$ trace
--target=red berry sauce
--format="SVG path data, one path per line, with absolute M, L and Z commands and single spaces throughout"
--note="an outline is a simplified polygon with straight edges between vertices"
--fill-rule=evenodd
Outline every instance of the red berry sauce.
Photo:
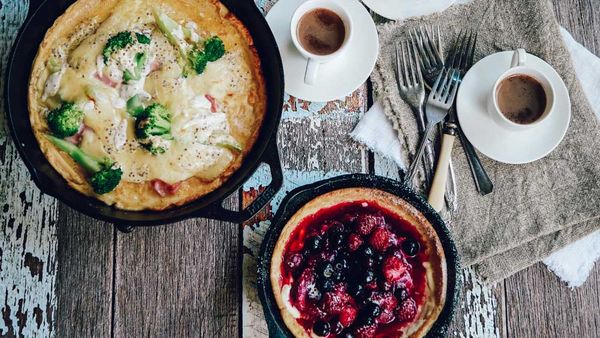
M 280 286 L 291 285 L 290 303 L 299 310 L 301 317 L 296 319 L 307 331 L 323 337 L 385 337 L 400 336 L 403 330 L 414 320 L 425 297 L 425 270 L 422 263 L 428 258 L 420 246 L 421 236 L 412 224 L 372 201 L 357 201 L 342 203 L 323 209 L 303 219 L 292 233 L 286 245 L 281 270 Z

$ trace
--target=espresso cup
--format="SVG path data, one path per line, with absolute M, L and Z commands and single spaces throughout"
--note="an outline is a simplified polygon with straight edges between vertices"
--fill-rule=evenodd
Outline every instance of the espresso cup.
M 524 130 L 538 125 L 547 118 L 552 113 L 555 101 L 555 90 L 553 85 L 545 74 L 534 68 L 527 65 L 527 52 L 523 49 L 518 49 L 514 51 L 511 63 L 510 68 L 500 75 L 493 87 L 489 101 L 488 109 L 495 119 L 502 125 L 513 130 Z M 529 123 L 517 123 L 508 118 L 502 111 L 499 104 L 499 86 L 507 79 L 516 76 L 522 76 L 532 78 L 540 84 L 545 94 L 546 101 L 544 110 L 538 118 Z
M 307 85 L 314 85 L 317 80 L 320 64 L 328 62 L 337 58 L 344 53 L 352 35 L 352 19 L 348 12 L 337 2 L 330 0 L 308 0 L 300 5 L 295 11 L 291 20 L 290 28 L 292 40 L 295 46 L 302 55 L 307 59 L 307 63 L 305 72 L 304 81 Z M 320 55 L 310 52 L 301 42 L 298 33 L 298 27 L 303 16 L 311 11 L 319 9 L 325 9 L 333 12 L 341 19 L 344 25 L 345 33 L 344 39 L 339 48 L 330 54 Z

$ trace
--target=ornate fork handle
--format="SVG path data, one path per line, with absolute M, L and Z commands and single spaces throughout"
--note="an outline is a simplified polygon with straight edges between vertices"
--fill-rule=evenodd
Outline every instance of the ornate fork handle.
M 426 145 L 425 143 L 423 162 L 424 166 L 425 180 L 428 185 L 432 177 L 434 166 L 434 161 L 435 161 L 432 143 L 428 138 Z M 421 134 L 424 133 L 426 126 L 423 108 L 419 107 L 418 109 L 413 109 L 416 119 L 418 126 L 419 131 Z
M 490 194 L 493 190 L 493 184 L 482 165 L 481 162 L 472 145 L 465 136 L 460 128 L 458 128 L 458 135 L 466 156 L 469 164 L 470 169 L 478 191 L 482 195 Z

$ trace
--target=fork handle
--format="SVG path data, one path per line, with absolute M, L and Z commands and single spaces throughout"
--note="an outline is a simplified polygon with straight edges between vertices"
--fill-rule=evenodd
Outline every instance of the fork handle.
M 458 135 L 461 143 L 469 164 L 473 178 L 475 182 L 476 188 L 482 196 L 489 194 L 493 191 L 493 184 L 491 180 L 482 165 L 481 162 L 472 145 L 465 136 L 460 128 L 458 128 Z
M 444 198 L 449 169 L 451 154 L 455 138 L 455 127 L 449 126 L 444 132 L 441 145 L 439 158 L 429 195 L 428 200 L 430 204 L 437 212 L 441 211 L 444 205 Z
M 434 125 L 428 121 L 425 129 L 422 136 L 418 150 L 413 160 L 406 176 L 405 181 L 407 185 L 411 186 L 419 163 L 421 162 L 421 158 L 423 154 L 426 144 L 428 143 L 429 135 Z

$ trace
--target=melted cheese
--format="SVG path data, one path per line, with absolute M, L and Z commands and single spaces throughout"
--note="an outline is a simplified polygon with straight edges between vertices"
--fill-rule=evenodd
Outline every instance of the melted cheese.
M 136 0 L 124 0 L 114 13 L 67 54 L 68 65 L 62 72 L 58 94 L 63 101 L 76 102 L 85 112 L 84 124 L 89 128 L 84 132 L 80 146 L 84 151 L 97 156 L 109 156 L 123 171 L 123 180 L 131 182 L 142 182 L 154 179 L 160 179 L 168 183 L 180 182 L 194 176 L 209 180 L 214 178 L 224 171 L 235 157 L 229 150 L 214 143 L 215 135 L 230 135 L 230 122 L 227 117 L 227 112 L 248 111 L 250 103 L 245 100 L 229 100 L 239 88 L 250 85 L 252 74 L 239 52 L 230 52 L 217 61 L 209 63 L 204 73 L 199 75 L 193 74 L 186 78 L 182 77 L 182 68 L 178 62 L 179 53 L 167 40 L 154 23 L 149 2 Z M 141 146 L 135 137 L 134 128 L 135 121 L 126 111 L 126 100 L 136 94 L 141 94 L 145 102 L 157 102 L 165 106 L 171 112 L 173 141 L 162 141 L 168 143 L 168 150 L 163 154 L 153 155 Z M 106 64 L 99 57 L 108 38 L 121 31 L 143 32 L 151 37 L 151 43 L 147 45 L 135 43 L 127 48 L 115 52 Z M 140 52 L 148 53 L 148 61 L 139 80 L 121 85 L 123 70 L 134 70 L 134 55 Z M 210 104 L 204 95 L 210 95 L 218 102 L 219 112 L 210 112 Z M 150 72 L 150 62 L 159 62 L 162 66 L 159 70 Z M 102 81 L 103 77 L 119 85 L 113 87 Z M 197 35 L 194 28 L 194 35 L 204 36 L 199 26 Z

